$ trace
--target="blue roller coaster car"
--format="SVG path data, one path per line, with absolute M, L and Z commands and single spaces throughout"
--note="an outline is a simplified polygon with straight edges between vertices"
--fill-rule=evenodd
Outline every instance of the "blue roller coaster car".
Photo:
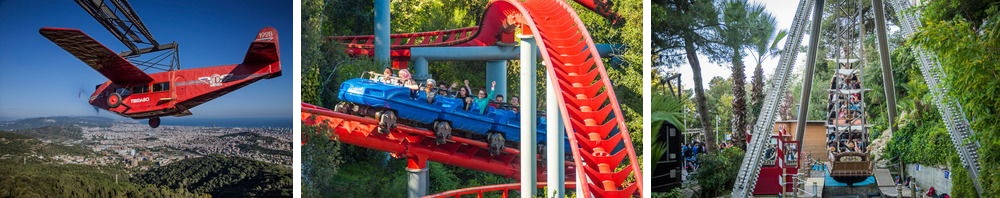
M 343 101 L 335 107 L 335 111 L 375 117 L 379 122 L 379 130 L 385 134 L 398 122 L 404 122 L 408 125 L 428 128 L 433 131 L 439 144 L 445 143 L 452 134 L 452 128 L 460 136 L 477 139 L 485 139 L 489 144 L 491 155 L 498 155 L 508 143 L 515 147 L 520 140 L 520 115 L 512 110 L 501 108 L 487 107 L 485 115 L 475 111 L 465 111 L 462 99 L 449 96 L 435 96 L 433 101 L 427 100 L 427 94 L 423 91 L 417 91 L 414 95 L 410 88 L 400 84 L 382 81 L 380 77 L 375 76 L 371 78 L 357 78 L 348 80 L 342 83 L 337 97 Z M 539 152 L 544 152 L 546 121 L 541 116 L 538 120 L 537 142 L 539 146 Z M 568 141 L 564 141 L 564 148 L 569 151 Z

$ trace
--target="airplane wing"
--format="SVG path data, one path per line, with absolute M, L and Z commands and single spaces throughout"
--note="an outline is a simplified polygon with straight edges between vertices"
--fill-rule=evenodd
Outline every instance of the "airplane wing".
M 88 35 L 77 29 L 61 28 L 40 28 L 39 33 L 79 59 L 109 79 L 116 84 L 127 85 L 141 83 L 148 83 L 154 79 L 124 58 L 97 41 Z

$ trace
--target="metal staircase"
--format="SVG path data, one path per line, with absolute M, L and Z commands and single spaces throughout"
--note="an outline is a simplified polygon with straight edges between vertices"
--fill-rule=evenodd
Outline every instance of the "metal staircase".
M 950 134 L 952 142 L 959 155 L 963 165 L 968 171 L 978 193 L 983 193 L 982 187 L 978 180 L 978 173 L 980 170 L 980 166 L 978 162 L 979 157 L 977 151 L 980 146 L 978 142 L 971 140 L 973 132 L 961 106 L 956 101 L 952 100 L 947 97 L 948 89 L 945 85 L 941 84 L 941 79 L 947 78 L 939 62 L 935 60 L 935 55 L 921 48 L 915 46 L 913 52 L 916 56 L 920 64 L 920 69 L 925 81 L 928 86 L 940 113 L 946 127 Z M 897 0 L 890 4 L 895 8 L 899 21 L 901 29 L 904 35 L 912 35 L 922 25 L 917 21 L 920 16 L 919 11 L 906 11 L 912 7 L 907 0 Z
M 752 136 L 743 160 L 733 188 L 732 197 L 746 197 L 751 195 L 756 184 L 760 172 L 760 168 L 764 161 L 763 156 L 765 150 L 769 147 L 775 146 L 767 143 L 773 129 L 778 107 L 781 100 L 782 92 L 786 89 L 788 80 L 798 53 L 799 44 L 806 29 L 806 25 L 813 1 L 807 0 L 800 0 L 797 8 L 795 17 L 793 21 L 789 37 L 790 39 L 785 42 L 784 50 L 772 79 L 776 79 L 766 88 L 767 91 L 761 111 L 752 131 Z

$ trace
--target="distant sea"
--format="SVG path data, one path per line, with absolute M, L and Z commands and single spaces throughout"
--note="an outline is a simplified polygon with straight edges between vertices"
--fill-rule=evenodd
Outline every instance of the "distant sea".
M 196 118 L 198 119 L 190 118 L 175 118 L 163 117 L 161 123 L 163 125 L 190 126 L 205 126 L 228 127 L 237 127 L 258 128 L 262 127 L 281 128 L 292 128 L 293 118 Z M 145 120 L 140 120 L 140 123 L 145 123 Z

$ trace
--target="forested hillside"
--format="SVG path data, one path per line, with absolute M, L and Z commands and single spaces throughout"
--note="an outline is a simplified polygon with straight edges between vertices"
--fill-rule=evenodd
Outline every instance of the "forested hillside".
M 219 155 L 213 155 L 204 157 L 182 160 L 166 166 L 156 168 L 135 176 L 134 180 L 138 183 L 156 185 L 179 189 L 184 189 L 190 192 L 209 194 L 215 197 L 290 197 L 292 189 L 291 170 L 282 166 L 236 157 L 231 157 Z
M 47 157 L 66 154 L 75 155 L 88 155 L 91 151 L 73 146 L 45 143 L 29 136 L 6 132 L 0 132 L 0 197 L 192 197 L 207 196 L 207 194 L 195 193 L 182 189 L 170 188 L 148 184 L 139 184 L 128 181 L 129 173 L 125 168 L 117 166 L 97 166 L 54 163 Z

